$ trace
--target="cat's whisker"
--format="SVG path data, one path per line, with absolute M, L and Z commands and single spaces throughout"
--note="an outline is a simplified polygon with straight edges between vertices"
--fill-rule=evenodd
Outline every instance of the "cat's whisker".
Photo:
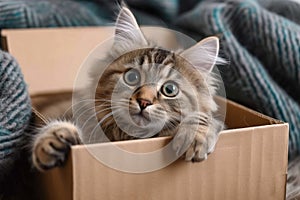
M 93 114 L 91 114 L 87 119 L 86 118 L 84 122 L 81 123 L 83 123 L 82 127 L 83 131 L 85 127 L 88 121 L 89 121 L 94 117 L 96 117 L 97 112 Z M 77 121 L 78 124 L 80 120 L 79 121 L 80 116 L 78 117 L 75 118 L 77 119 L 73 119 Z M 94 108 L 90 108 L 90 110 L 95 108 L 93 107 Z M 99 114 L 101 111 L 98 111 Z M 82 112 L 81 116 L 83 114 Z
M 110 102 L 113 100 L 109 99 L 101 99 L 97 98 L 93 100 L 99 102 L 105 102 L 103 101 Z
M 110 108 L 105 108 L 107 109 L 103 109 L 96 112 L 87 119 L 86 120 L 83 124 L 82 126 L 83 130 L 87 124 L 87 122 L 91 120 L 92 118 L 97 116 L 97 114 L 98 114 L 105 111 L 112 109 Z M 113 114 L 113 112 L 109 112 L 108 115 L 109 113 Z M 116 112 L 116 108 L 117 109 L 116 107 L 114 111 Z
M 123 108 L 120 106 L 115 105 L 117 106 L 111 106 L 107 104 L 101 104 L 99 105 L 94 106 L 96 107 L 89 108 L 87 109 L 78 116 L 75 115 L 74 114 L 74 118 L 76 116 L 76 120 L 78 123 L 78 121 L 81 117 L 82 116 L 87 112 L 94 109 L 103 107 L 107 107 L 104 109 L 102 109 L 96 112 L 96 114 L 100 114 L 98 113 L 103 112 L 107 110 L 108 110 L 112 109 L 111 110 L 119 108 Z
M 69 112 L 69 110 L 70 110 L 75 106 L 84 102 L 88 102 L 87 101 L 92 103 L 96 100 L 92 99 L 83 99 L 85 100 L 81 100 L 75 103 L 71 103 L 73 104 L 67 108 L 63 114 L 63 116 L 67 115 L 65 114 Z M 83 106 L 87 105 L 88 104 L 83 104 Z M 81 106 L 80 109 L 82 108 Z
M 117 101 L 111 101 L 108 105 L 112 106 L 110 107 L 117 106 L 124 106 L 125 107 L 129 105 L 128 101 L 124 100 L 126 101 L 119 100 Z M 104 104 L 99 104 L 101 105 L 105 104 L 103 103 Z
M 92 131 L 91 136 L 90 134 L 89 142 L 91 142 L 91 139 L 93 135 L 94 135 L 96 131 L 95 131 L 97 127 L 101 126 L 101 125 L 103 122 L 114 114 L 115 113 L 111 112 L 107 114 L 96 124 L 96 125 Z
M 78 104 L 82 103 L 83 105 L 78 108 L 76 108 L 76 112 L 77 112 L 83 108 L 89 105 L 90 104 L 85 103 L 87 102 L 91 104 L 92 105 L 93 105 L 97 102 L 105 102 L 110 103 L 111 101 L 112 100 L 104 99 L 84 99 L 82 100 L 75 103 L 75 104 L 73 103 L 68 110 L 72 108 Z
M 96 132 L 96 128 L 100 126 L 99 125 L 103 124 L 101 123 L 103 122 L 109 117 L 113 115 L 112 113 L 109 113 L 105 115 L 97 124 L 92 131 L 89 137 L 88 142 L 91 143 L 91 140 L 94 135 Z
M 101 102 L 116 103 L 124 103 L 129 104 L 129 101 L 125 99 L 120 99 L 116 101 L 115 100 L 101 99 L 95 99 L 95 102 Z
M 130 101 L 126 99 L 120 99 L 116 100 L 111 100 L 112 103 L 119 103 L 117 102 L 121 103 L 124 103 L 129 104 Z
M 83 109 L 87 107 L 90 107 L 94 105 L 94 102 L 86 103 L 80 102 L 83 104 L 79 106 L 74 107 L 76 106 L 72 105 L 71 108 L 76 111 L 72 114 L 74 115 L 78 114 L 76 113 Z
M 80 114 L 79 116 L 76 116 L 76 114 L 73 115 L 73 117 L 76 117 L 77 122 L 79 120 L 81 116 L 90 111 L 94 109 L 103 107 L 108 106 L 106 107 L 110 108 L 110 105 L 106 105 L 102 104 L 100 105 L 94 106 L 90 108 L 88 108 L 81 113 Z
M 75 114 L 80 110 L 85 107 L 94 107 L 95 106 L 95 102 L 91 102 L 90 106 L 89 104 L 84 104 L 79 108 L 81 109 L 76 108 L 76 113 L 73 114 Z M 105 102 L 99 105 L 111 105 L 107 102 L 108 103 Z

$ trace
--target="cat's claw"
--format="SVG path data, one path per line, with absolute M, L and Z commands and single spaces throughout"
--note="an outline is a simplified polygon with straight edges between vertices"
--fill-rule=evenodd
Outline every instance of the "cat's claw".
M 67 158 L 71 145 L 80 144 L 80 141 L 78 135 L 78 129 L 73 124 L 66 122 L 56 122 L 54 123 L 50 123 L 48 126 L 41 130 L 41 133 L 37 137 L 34 144 L 32 154 L 32 158 L 34 166 L 40 171 L 44 171 L 50 169 L 54 167 L 63 165 Z
M 223 128 L 223 124 L 220 120 L 212 119 L 211 125 L 206 127 L 204 126 L 200 127 L 196 127 L 188 126 L 182 126 L 178 133 L 175 135 L 173 145 L 174 151 L 182 153 L 179 155 L 184 155 L 186 161 L 199 162 L 207 159 L 208 155 L 213 152 L 218 139 L 219 133 Z M 194 131 L 194 135 L 193 133 L 192 129 Z
M 197 132 L 195 135 L 191 134 L 189 134 L 186 132 L 182 132 L 175 135 L 173 143 L 173 148 L 175 151 L 177 156 L 184 155 L 185 160 L 188 161 L 199 162 L 207 159 L 208 154 L 212 152 L 217 139 L 216 138 L 212 139 L 211 138 L 206 136 L 206 134 Z
M 208 152 L 206 147 L 207 145 L 199 143 L 196 139 L 195 140 L 188 149 L 185 154 L 185 160 L 188 161 L 199 162 L 207 159 Z

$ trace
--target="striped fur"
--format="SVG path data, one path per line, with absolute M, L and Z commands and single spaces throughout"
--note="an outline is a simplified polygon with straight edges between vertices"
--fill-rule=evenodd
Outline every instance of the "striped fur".
M 212 98 L 213 94 L 215 93 L 215 89 L 213 85 L 212 77 L 208 74 L 202 74 L 176 53 L 158 48 L 148 48 L 144 49 L 133 51 L 122 56 L 109 66 L 103 74 L 101 79 L 99 80 L 99 84 L 96 93 L 96 100 L 95 104 L 103 109 L 110 108 L 110 104 L 103 105 L 102 100 L 108 100 L 112 99 L 112 91 L 120 95 L 118 99 L 121 99 L 122 92 L 124 92 L 124 99 L 128 102 L 128 93 L 134 93 L 134 89 L 127 87 L 128 91 L 124 91 L 125 85 L 119 90 L 115 87 L 116 82 L 120 80 L 125 72 L 130 68 L 138 69 L 141 73 L 141 78 L 146 86 L 148 84 L 158 83 L 155 89 L 158 92 L 155 98 L 161 101 L 166 106 L 172 105 L 170 109 L 177 110 L 178 113 L 181 113 L 178 104 L 186 104 L 186 102 L 192 102 L 190 110 L 197 110 L 197 106 L 202 108 L 204 113 L 216 111 L 216 106 Z M 162 94 L 159 91 L 163 83 L 168 80 L 175 80 L 179 82 L 178 85 L 182 85 L 182 96 L 186 96 L 186 99 L 170 98 L 164 98 Z M 98 119 L 101 119 L 111 111 L 106 109 L 106 111 L 98 115 Z M 106 126 L 110 126 L 115 123 L 108 118 L 106 121 L 112 122 Z M 114 140 L 118 140 L 123 139 L 117 136 L 113 136 Z M 210 117 L 203 117 L 206 119 L 201 119 L 202 123 Z M 183 114 L 188 115 L 187 111 Z M 174 120 L 179 122 L 179 119 Z
M 178 156 L 185 154 L 185 159 L 189 161 L 202 161 L 213 150 L 223 124 L 214 118 L 213 113 L 218 109 L 213 99 L 215 92 L 215 81 L 211 73 L 211 69 L 217 60 L 218 48 L 218 38 L 209 38 L 184 51 L 174 52 L 157 47 L 145 39 L 132 14 L 127 8 L 122 8 L 117 21 L 115 40 L 111 50 L 103 61 L 101 65 L 91 71 L 92 78 L 91 85 L 82 92 L 83 99 L 75 111 L 74 116 L 77 126 L 62 122 L 60 128 L 57 122 L 50 124 L 42 130 L 34 142 L 33 155 L 33 162 L 38 169 L 43 170 L 62 164 L 66 156 L 60 154 L 67 153 L 66 146 L 81 143 L 91 143 L 153 137 L 158 136 L 174 136 L 173 147 Z M 97 122 L 91 121 L 94 116 Z M 77 133 L 82 141 L 78 140 Z M 96 90 L 92 89 L 96 84 Z M 100 70 L 106 67 L 104 71 Z

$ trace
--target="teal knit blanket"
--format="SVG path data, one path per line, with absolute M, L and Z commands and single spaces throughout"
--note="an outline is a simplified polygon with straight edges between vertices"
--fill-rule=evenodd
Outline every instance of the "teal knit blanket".
M 206 35 L 219 35 L 222 39 L 223 52 L 226 57 L 230 59 L 230 66 L 220 68 L 222 76 L 226 89 L 227 97 L 243 104 L 265 114 L 289 123 L 290 128 L 289 147 L 290 159 L 299 153 L 300 147 L 300 43 L 300 4 L 293 1 L 268 1 L 264 0 L 226 1 L 225 0 L 212 3 L 212 1 L 202 1 L 194 8 L 187 13 L 179 17 L 177 21 L 177 26 L 187 28 L 195 33 L 202 33 Z
M 265 114 L 289 123 L 290 127 L 290 139 L 289 152 L 291 158 L 300 153 L 300 17 L 300 4 L 290 0 L 178 0 L 158 0 L 146 1 L 128 0 L 126 2 L 138 19 L 139 23 L 147 25 L 161 25 L 184 32 L 197 40 L 210 35 L 218 35 L 221 39 L 222 55 L 230 61 L 230 65 L 219 68 L 221 72 L 226 89 L 227 97 Z M 66 0 L 62 1 L 54 0 L 13 0 L 9 1 L 0 1 L 0 28 L 52 27 L 63 26 L 81 26 L 112 25 L 116 16 L 117 8 L 114 1 L 96 0 L 92 1 L 82 0 Z
M 0 181 L 1 183 L 1 178 L 9 167 L 6 165 L 13 164 L 18 155 L 22 150 L 23 140 L 25 136 L 24 132 L 28 125 L 30 119 L 31 113 L 31 108 L 30 99 L 27 90 L 27 86 L 25 83 L 19 66 L 15 59 L 9 54 L 0 50 L 0 170 L 3 174 L 0 175 Z

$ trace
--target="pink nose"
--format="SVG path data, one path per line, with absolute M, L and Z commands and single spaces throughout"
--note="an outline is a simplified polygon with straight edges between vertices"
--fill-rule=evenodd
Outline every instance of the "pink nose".
M 148 106 L 152 105 L 152 102 L 149 100 L 141 98 L 138 98 L 137 101 L 138 102 L 140 107 L 142 110 L 146 108 Z

